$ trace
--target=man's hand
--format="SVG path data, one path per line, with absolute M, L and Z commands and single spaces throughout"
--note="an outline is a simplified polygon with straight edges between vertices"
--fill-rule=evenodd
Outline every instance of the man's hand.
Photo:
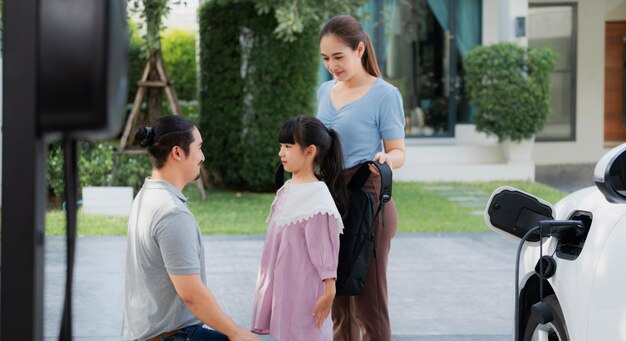
M 335 278 L 324 280 L 325 284 L 325 292 L 318 300 L 313 310 L 313 315 L 315 318 L 315 324 L 318 329 L 322 326 L 323 323 L 329 315 L 331 310 L 336 291 L 335 286 Z

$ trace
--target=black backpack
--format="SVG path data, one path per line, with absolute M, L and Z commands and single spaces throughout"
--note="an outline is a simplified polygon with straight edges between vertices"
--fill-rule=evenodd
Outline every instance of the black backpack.
M 336 290 L 336 296 L 348 296 L 360 294 L 364 287 L 372 257 L 376 257 L 375 238 L 375 223 L 381 213 L 384 217 L 384 206 L 391 199 L 392 189 L 392 172 L 388 164 L 381 164 L 372 160 L 361 164 L 347 185 L 348 197 L 348 214 L 343 218 L 344 228 L 343 232 L 340 236 L 339 262 L 337 271 Z M 381 189 L 379 199 L 379 206 L 375 207 L 375 198 L 363 188 L 370 175 L 369 164 L 375 165 L 381 176 Z M 284 184 L 284 170 L 281 163 L 277 169 L 275 182 L 278 189 Z
M 336 290 L 336 295 L 341 296 L 359 295 L 364 287 L 372 257 L 376 257 L 375 236 L 375 223 L 381 213 L 384 217 L 384 206 L 391 199 L 392 191 L 392 172 L 388 164 L 381 164 L 371 160 L 360 165 L 348 184 L 348 213 L 344 220 L 344 229 L 340 239 L 339 261 L 337 273 Z M 381 183 L 378 207 L 375 207 L 375 198 L 363 188 L 370 175 L 369 164 L 375 165 L 380 174 Z

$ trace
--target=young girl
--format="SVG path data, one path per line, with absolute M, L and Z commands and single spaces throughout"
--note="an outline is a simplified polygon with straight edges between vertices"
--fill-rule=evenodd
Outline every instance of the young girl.
M 268 334 L 281 341 L 297 341 L 332 340 L 332 322 L 330 314 L 334 297 L 339 248 L 339 235 L 343 228 L 340 212 L 344 211 L 347 195 L 343 179 L 341 146 L 336 132 L 325 127 L 318 119 L 308 116 L 298 116 L 287 121 L 279 131 L 280 150 L 279 154 L 283 168 L 293 176 L 278 190 L 268 218 L 268 227 L 258 277 L 252 317 L 252 331 L 259 334 Z M 319 168 L 319 174 L 314 173 Z
M 398 89 L 382 79 L 373 46 L 367 34 L 357 20 L 350 16 L 335 16 L 323 26 L 319 35 L 320 51 L 325 66 L 335 79 L 322 84 L 318 91 L 318 118 L 328 127 L 337 131 L 341 138 L 344 158 L 345 178 L 349 180 L 360 164 L 373 159 L 395 168 L 401 167 L 404 162 L 404 117 L 402 100 Z M 358 296 L 340 296 L 333 302 L 334 340 L 361 340 L 361 334 L 364 341 L 391 341 L 391 331 L 387 301 L 387 263 L 391 240 L 398 224 L 395 204 L 392 198 L 386 205 L 383 217 L 376 222 L 375 233 L 376 257 L 372 259 L 364 289 Z M 364 187 L 378 199 L 380 189 L 380 179 L 374 173 Z

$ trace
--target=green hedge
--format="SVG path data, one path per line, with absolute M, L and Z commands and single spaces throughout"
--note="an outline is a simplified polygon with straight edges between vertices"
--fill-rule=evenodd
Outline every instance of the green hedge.
M 105 142 L 96 143 L 81 141 L 78 146 L 79 153 L 78 170 L 81 188 L 87 186 L 132 186 L 136 194 L 143 184 L 145 178 L 151 174 L 151 164 L 147 154 L 139 154 L 115 153 L 119 141 Z M 58 204 L 62 199 L 64 187 L 62 166 L 63 162 L 63 151 L 60 143 L 52 143 L 49 148 L 47 168 L 47 179 L 50 197 Z
M 197 100 L 189 101 L 179 100 L 179 104 L 182 116 L 190 120 L 197 126 L 199 126 L 199 103 Z M 167 101 L 163 101 L 162 106 L 162 115 L 165 116 L 173 114 L 170 109 L 169 103 Z
M 141 77 L 146 64 L 145 51 L 145 44 L 138 30 L 137 24 L 129 19 L 128 23 L 129 25 L 130 39 L 129 62 L 129 89 L 127 102 L 132 103 L 137 92 L 137 82 Z
M 195 34 L 191 31 L 186 31 L 178 29 L 169 30 L 162 34 L 161 45 L 163 58 L 166 65 L 168 75 L 175 81 L 174 86 L 177 95 L 180 100 L 193 100 L 197 98 L 197 83 Z
M 277 135 L 280 126 L 290 117 L 303 114 L 314 114 L 319 47 L 317 41 L 318 27 L 307 27 L 295 42 L 287 43 L 276 39 L 274 32 L 276 21 L 272 14 L 258 15 L 253 3 L 245 1 L 222 5 L 214 2 L 207 2 L 199 8 L 201 81 L 200 98 L 200 125 L 204 140 L 205 164 L 216 184 L 228 187 L 262 191 L 273 189 L 274 170 L 279 161 Z

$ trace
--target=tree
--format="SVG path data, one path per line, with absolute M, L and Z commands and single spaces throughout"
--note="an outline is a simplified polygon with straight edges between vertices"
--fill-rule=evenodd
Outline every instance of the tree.
M 277 25 L 274 30 L 274 34 L 280 39 L 287 42 L 292 42 L 296 40 L 299 34 L 309 25 L 318 25 L 333 16 L 341 14 L 351 14 L 358 8 L 365 4 L 368 0 L 344 0 L 340 1 L 334 0 L 256 0 L 254 3 L 257 14 L 261 15 L 273 12 Z M 249 1 L 251 0 L 217 0 L 217 2 L 223 4 Z
M 139 122 L 146 124 L 153 121 L 161 116 L 164 88 L 168 97 L 172 113 L 180 114 L 177 97 L 166 74 L 166 69 L 161 56 L 161 43 L 160 34 L 163 28 L 163 20 L 171 10 L 172 5 L 186 4 L 184 0 L 128 0 L 130 12 L 139 13 L 142 20 L 138 25 L 145 28 L 144 39 L 146 48 L 144 52 L 147 59 L 146 67 L 141 79 L 140 88 L 137 92 L 131 113 L 123 133 L 119 149 L 126 149 L 127 139 L 132 139 L 131 129 Z M 139 107 L 144 96 L 144 91 L 147 91 L 147 112 L 139 119 Z
M 258 0 L 254 1 L 248 0 L 212 0 L 218 4 L 223 4 L 243 2 L 253 2 L 258 15 L 273 13 L 277 23 L 274 32 L 277 38 L 286 42 L 294 42 L 303 31 L 305 26 L 312 26 L 321 24 L 323 20 L 338 14 L 348 14 L 365 4 L 368 0 Z M 186 0 L 128 0 L 130 12 L 139 13 L 145 27 L 146 56 L 151 66 L 148 81 L 159 79 L 156 65 L 160 58 L 161 45 L 160 34 L 163 28 L 163 20 L 169 13 L 173 5 L 186 4 Z M 157 88 L 153 88 L 148 91 L 148 109 L 144 122 L 150 122 L 159 117 L 161 113 L 162 91 Z

